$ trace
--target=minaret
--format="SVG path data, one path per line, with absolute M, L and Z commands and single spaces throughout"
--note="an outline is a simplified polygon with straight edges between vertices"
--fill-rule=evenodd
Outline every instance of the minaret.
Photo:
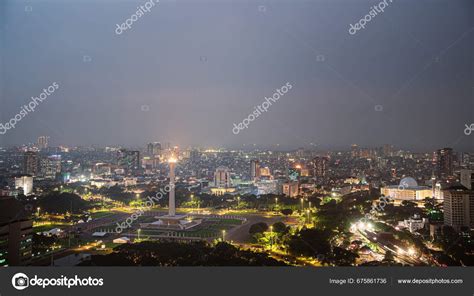
M 177 160 L 176 158 L 172 157 L 168 160 L 170 172 L 169 173 L 170 182 L 169 184 L 170 188 L 169 195 L 169 212 L 168 216 L 172 217 L 175 216 L 176 212 L 175 205 L 175 167 Z

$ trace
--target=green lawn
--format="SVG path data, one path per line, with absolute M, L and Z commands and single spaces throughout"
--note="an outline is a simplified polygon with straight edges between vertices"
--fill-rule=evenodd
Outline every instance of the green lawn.
M 95 212 L 91 213 L 91 215 L 92 219 L 96 219 L 106 217 L 110 215 L 112 215 L 112 213 L 108 211 L 101 211 L 99 212 Z

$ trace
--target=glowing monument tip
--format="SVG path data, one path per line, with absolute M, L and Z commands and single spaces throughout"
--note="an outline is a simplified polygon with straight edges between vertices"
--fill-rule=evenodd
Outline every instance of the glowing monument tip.
M 168 162 L 171 163 L 176 163 L 177 161 L 177 159 L 173 157 L 172 157 L 168 159 Z

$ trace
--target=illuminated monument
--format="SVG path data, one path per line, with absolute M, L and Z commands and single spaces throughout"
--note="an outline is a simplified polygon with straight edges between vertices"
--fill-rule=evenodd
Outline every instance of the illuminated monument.
M 173 218 L 176 214 L 175 203 L 175 172 L 176 158 L 172 157 L 168 160 L 168 161 L 170 169 L 169 176 L 170 180 L 169 187 L 170 185 L 169 198 L 169 212 L 168 216 Z
M 193 227 L 197 225 L 201 224 L 202 220 L 197 219 L 193 219 L 186 214 L 176 215 L 175 192 L 175 167 L 178 160 L 172 155 L 168 160 L 170 170 L 169 175 L 169 205 L 168 214 L 166 215 L 156 217 L 158 220 L 152 223 L 145 223 L 141 224 L 142 228 L 156 229 L 179 230 L 185 230 Z

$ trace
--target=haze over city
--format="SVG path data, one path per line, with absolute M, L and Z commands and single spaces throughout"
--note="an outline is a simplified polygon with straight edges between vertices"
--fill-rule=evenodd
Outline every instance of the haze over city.
M 55 81 L 60 85 L 59 89 L 5 135 L 0 135 L 0 146 L 7 146 L 35 142 L 38 135 L 49 135 L 55 145 L 109 145 L 142 146 L 151 141 L 168 141 L 184 147 L 188 145 L 238 148 L 255 147 L 277 149 L 294 149 L 300 147 L 315 147 L 323 149 L 347 149 L 354 143 L 369 147 L 391 144 L 415 151 L 432 151 L 441 147 L 452 147 L 460 151 L 472 149 L 472 138 L 464 135 L 465 124 L 472 124 L 474 110 L 472 64 L 464 61 L 472 60 L 473 46 L 468 6 L 473 6 L 472 1 L 456 1 L 448 7 L 441 1 L 395 1 L 354 36 L 348 33 L 349 24 L 354 24 L 376 3 L 372 1 L 277 1 L 259 4 L 254 1 L 161 1 L 123 33 L 117 36 L 115 29 L 142 3 L 138 1 L 76 1 L 67 3 L 47 0 L 26 10 L 23 1 L 1 1 L 0 6 L 0 49 L 1 53 L 0 92 L 0 122 L 4 123 L 17 114 L 22 106 Z M 294 85 L 292 89 L 238 135 L 232 133 L 233 124 L 240 122 L 277 89 L 288 82 Z

